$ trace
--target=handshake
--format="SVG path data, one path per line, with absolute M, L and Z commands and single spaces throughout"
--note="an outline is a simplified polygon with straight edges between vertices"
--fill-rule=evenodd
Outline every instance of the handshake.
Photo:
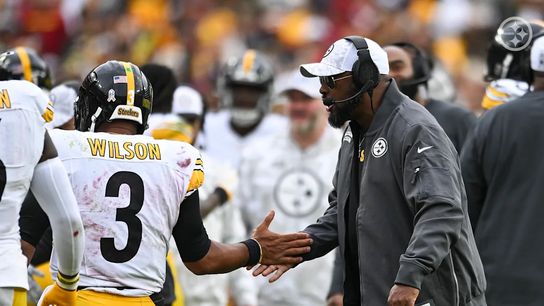
M 231 244 L 224 244 L 213 241 L 207 254 L 200 260 L 193 262 L 183 262 L 195 274 L 225 273 L 244 266 L 249 270 L 255 268 L 253 272 L 254 276 L 262 275 L 267 276 L 274 273 L 270 278 L 269 283 L 279 279 L 283 273 L 303 261 L 302 255 L 310 252 L 310 247 L 313 242 L 309 234 L 301 232 L 285 234 L 280 234 L 270 231 L 269 227 L 274 217 L 274 211 L 270 211 L 259 226 L 253 231 L 251 238 L 241 243 Z M 75 305 L 78 298 L 77 287 L 79 275 L 69 277 L 63 275 L 59 272 L 55 283 L 45 289 L 39 301 L 37 306 L 64 306 Z
M 251 242 L 247 243 L 248 241 L 244 242 L 249 249 L 250 257 L 246 269 L 251 271 L 254 267 L 253 276 L 262 275 L 266 277 L 274 273 L 269 279 L 270 284 L 282 276 L 288 270 L 303 261 L 302 255 L 310 252 L 310 247 L 313 242 L 309 234 L 303 232 L 284 234 L 279 234 L 271 232 L 268 228 L 274 217 L 274 211 L 270 211 L 260 225 L 253 231 L 251 240 L 256 242 L 257 247 L 253 246 Z M 258 261 L 256 254 L 259 254 Z

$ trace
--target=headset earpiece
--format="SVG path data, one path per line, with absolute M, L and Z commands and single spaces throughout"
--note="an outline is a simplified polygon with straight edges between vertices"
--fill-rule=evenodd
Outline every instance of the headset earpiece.
M 377 67 L 371 58 L 367 43 L 363 37 L 357 36 L 349 36 L 343 38 L 354 44 L 357 50 L 358 60 L 355 61 L 352 67 L 352 75 L 353 81 L 357 87 L 363 89 L 363 91 L 368 92 L 374 89 L 378 85 L 379 75 L 379 71 Z

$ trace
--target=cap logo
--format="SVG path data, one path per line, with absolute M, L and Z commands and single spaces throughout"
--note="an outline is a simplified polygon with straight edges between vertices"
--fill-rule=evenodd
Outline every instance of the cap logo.
M 510 51 L 520 51 L 526 48 L 531 42 L 533 34 L 532 29 L 530 25 L 527 21 L 520 17 L 510 17 L 503 21 L 500 26 L 497 32 L 496 40 L 505 48 Z
M 327 50 L 323 56 L 323 58 L 327 57 L 333 50 L 334 48 L 334 44 L 332 44 Z

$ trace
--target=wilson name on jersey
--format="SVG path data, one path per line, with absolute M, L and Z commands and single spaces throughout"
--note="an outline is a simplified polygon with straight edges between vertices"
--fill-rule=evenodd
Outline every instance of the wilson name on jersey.
M 16 287 L 27 288 L 26 259 L 21 252 L 18 218 L 21 205 L 29 189 L 35 167 L 42 155 L 45 130 L 44 125 L 47 120 L 52 120 L 53 112 L 49 98 L 40 88 L 30 82 L 17 80 L 0 81 L 0 287 Z
M 139 135 L 117 135 L 111 134 L 53 130 L 51 136 L 70 178 L 71 184 L 77 199 L 85 229 L 86 239 L 86 247 L 82 264 L 80 285 L 88 287 L 127 287 L 140 289 L 139 294 L 149 294 L 160 291 L 165 278 L 165 261 L 172 230 L 177 221 L 182 202 L 187 195 L 198 188 L 203 183 L 204 175 L 202 162 L 199 152 L 189 144 L 164 140 L 155 140 L 151 137 Z M 135 295 L 129 290 L 119 290 L 117 294 Z M 51 267 L 56 271 L 56 261 Z

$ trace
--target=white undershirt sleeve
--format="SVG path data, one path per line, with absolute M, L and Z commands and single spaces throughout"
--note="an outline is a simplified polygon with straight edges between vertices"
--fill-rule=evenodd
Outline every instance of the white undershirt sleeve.
M 84 231 L 76 199 L 72 190 L 70 182 L 65 169 L 58 157 L 39 163 L 35 168 L 34 175 L 31 184 L 31 189 L 38 202 L 49 218 L 53 234 L 53 242 L 58 255 L 59 265 L 59 270 L 62 274 L 70 276 L 79 273 L 81 262 L 83 255 L 85 238 Z

